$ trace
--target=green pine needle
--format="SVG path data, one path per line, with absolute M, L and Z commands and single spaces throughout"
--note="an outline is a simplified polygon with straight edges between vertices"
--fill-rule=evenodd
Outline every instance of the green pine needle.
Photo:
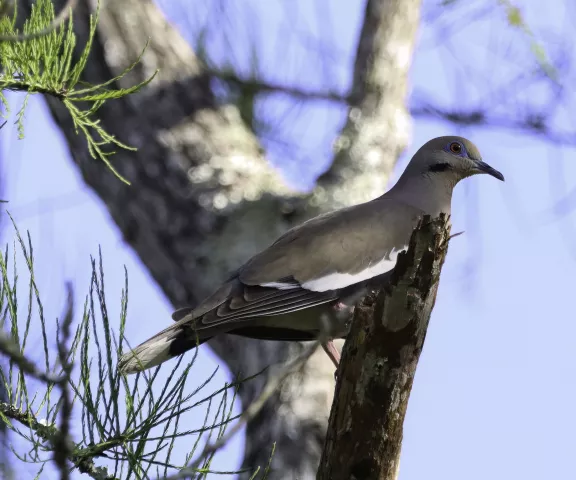
M 96 111 L 107 101 L 121 98 L 138 91 L 155 78 L 156 72 L 148 79 L 130 88 L 113 88 L 112 86 L 127 74 L 139 63 L 146 48 L 147 43 L 138 59 L 119 75 L 101 84 L 86 86 L 80 79 L 82 73 L 85 69 L 97 26 L 99 13 L 99 2 L 95 15 L 91 16 L 89 38 L 79 58 L 75 61 L 73 53 L 76 42 L 76 36 L 73 30 L 72 16 L 58 27 L 49 31 L 44 35 L 21 41 L 0 41 L 0 105 L 0 117 L 8 118 L 10 114 L 9 106 L 3 91 L 23 91 L 28 93 L 16 116 L 19 138 L 23 138 L 25 111 L 30 94 L 39 93 L 52 96 L 62 101 L 70 114 L 76 131 L 86 137 L 89 154 L 95 159 L 101 160 L 122 181 L 129 185 L 128 180 L 119 173 L 109 159 L 114 152 L 110 148 L 116 147 L 132 151 L 136 149 L 125 144 L 103 129 L 95 115 Z M 54 7 L 51 0 L 38 0 L 23 27 L 23 33 L 29 35 L 46 30 L 53 23 L 55 16 Z M 15 25 L 16 16 L 8 17 L 0 17 L 0 36 L 14 36 L 20 33 Z

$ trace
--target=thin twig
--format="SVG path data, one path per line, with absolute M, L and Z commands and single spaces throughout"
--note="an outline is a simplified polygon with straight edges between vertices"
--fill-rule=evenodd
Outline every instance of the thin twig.
M 208 75 L 237 86 L 248 90 L 252 90 L 257 93 L 281 93 L 297 99 L 326 101 L 346 104 L 350 103 L 351 99 L 347 94 L 343 94 L 326 90 L 306 90 L 293 86 L 277 84 L 255 78 L 250 78 L 246 79 L 240 77 L 232 71 L 220 70 L 208 68 L 204 72 Z
M 41 372 L 32 361 L 25 357 L 21 352 L 17 344 L 3 332 L 0 330 L 0 353 L 5 355 L 19 367 L 22 371 L 24 373 L 36 379 L 48 384 L 60 384 L 66 380 L 65 377 L 53 375 Z

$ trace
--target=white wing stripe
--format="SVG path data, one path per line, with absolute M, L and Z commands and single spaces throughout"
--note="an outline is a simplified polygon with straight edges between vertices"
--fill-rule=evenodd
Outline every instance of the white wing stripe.
M 325 276 L 310 280 L 300 285 L 305 289 L 317 292 L 323 292 L 346 287 L 351 285 L 377 276 L 393 269 L 396 263 L 398 254 L 402 251 L 406 250 L 407 246 L 397 250 L 394 249 L 387 255 L 383 259 L 363 270 L 354 274 L 344 273 L 332 273 Z M 298 285 L 293 283 L 271 282 L 260 286 L 275 288 L 283 290 L 298 288 Z
M 288 290 L 293 289 L 300 288 L 300 285 L 296 283 L 288 283 L 274 282 L 270 282 L 268 283 L 264 283 L 259 286 L 263 287 L 276 288 L 280 290 Z
M 377 276 L 393 269 L 397 261 L 397 257 L 401 250 L 393 249 L 391 252 L 378 262 L 361 271 L 354 274 L 344 273 L 333 273 L 326 276 L 304 282 L 302 285 L 306 289 L 318 292 L 322 292 L 346 287 L 351 285 Z

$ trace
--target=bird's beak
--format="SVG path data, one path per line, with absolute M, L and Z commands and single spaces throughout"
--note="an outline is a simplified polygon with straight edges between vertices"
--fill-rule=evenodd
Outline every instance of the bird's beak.
M 505 181 L 503 174 L 492 167 L 486 163 L 482 161 L 477 161 L 476 163 L 476 167 L 479 173 L 485 173 L 490 175 L 502 181 Z

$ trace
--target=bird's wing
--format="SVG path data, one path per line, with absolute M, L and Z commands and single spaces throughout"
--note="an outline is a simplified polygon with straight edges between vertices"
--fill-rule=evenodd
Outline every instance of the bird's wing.
M 248 261 L 231 279 L 195 309 L 180 309 L 173 314 L 173 319 L 181 324 L 194 320 L 198 330 L 220 324 L 245 320 L 251 318 L 284 314 L 326 303 L 337 299 L 342 290 L 389 271 L 394 267 L 397 254 L 406 248 L 411 233 L 422 213 L 417 209 L 382 197 L 373 201 L 317 217 L 289 231 L 268 248 Z
M 280 315 L 330 302 L 338 298 L 338 291 L 317 292 L 306 289 L 296 285 L 289 289 L 279 289 L 272 287 L 245 285 L 236 277 L 230 281 L 197 308 L 185 308 L 175 311 L 171 317 L 179 324 L 185 324 L 194 320 L 197 331 L 226 323 L 246 320 L 252 318 Z M 287 283 L 291 283 L 291 279 L 282 279 Z
M 288 232 L 270 247 L 254 257 L 240 269 L 239 278 L 246 285 L 272 286 L 279 289 L 289 289 L 300 286 L 308 290 L 319 292 L 344 288 L 386 272 L 394 268 L 396 255 L 406 248 L 412 232 L 423 212 L 418 209 L 384 196 L 369 202 L 318 217 Z

